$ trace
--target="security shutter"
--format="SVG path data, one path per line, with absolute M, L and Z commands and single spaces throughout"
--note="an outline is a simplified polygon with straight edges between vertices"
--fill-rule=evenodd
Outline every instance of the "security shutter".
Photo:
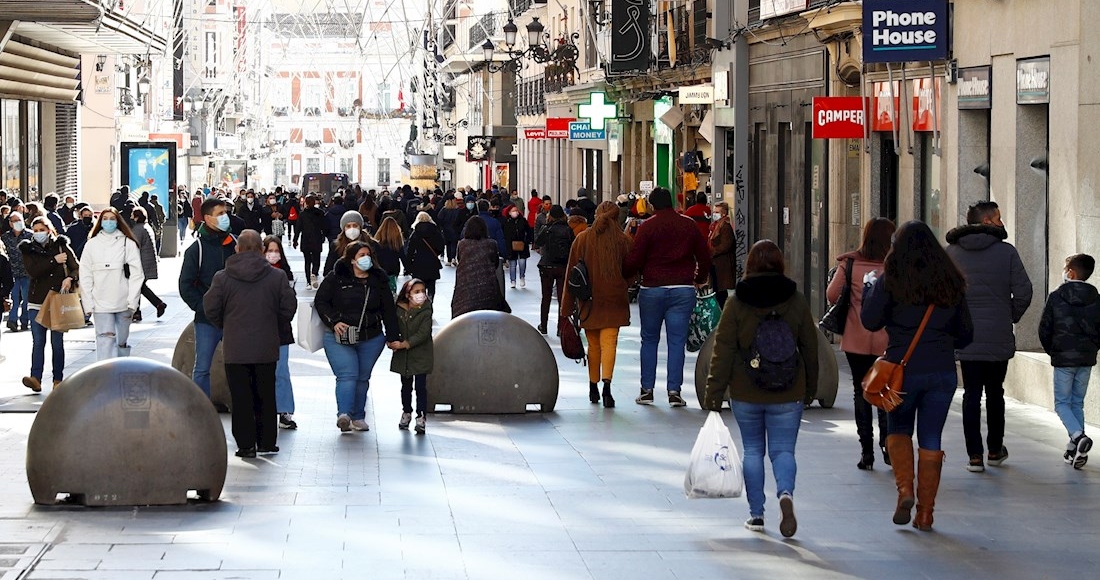
M 56 151 L 56 183 L 55 190 L 62 198 L 66 195 L 78 195 L 78 178 L 77 133 L 78 129 L 77 104 L 56 104 L 55 109 Z

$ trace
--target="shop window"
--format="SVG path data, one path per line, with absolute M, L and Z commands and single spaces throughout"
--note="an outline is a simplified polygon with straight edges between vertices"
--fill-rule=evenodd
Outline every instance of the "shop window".
M 27 163 L 26 170 L 27 191 L 31 199 L 41 199 L 40 186 L 41 164 L 41 128 L 40 103 L 33 101 L 26 101 L 26 116 L 27 138 L 25 142 Z
M 2 182 L 3 188 L 10 192 L 18 193 L 22 191 L 22 155 L 20 137 L 21 133 L 19 109 L 20 102 L 15 100 L 1 100 L 0 105 L 0 135 L 2 135 Z

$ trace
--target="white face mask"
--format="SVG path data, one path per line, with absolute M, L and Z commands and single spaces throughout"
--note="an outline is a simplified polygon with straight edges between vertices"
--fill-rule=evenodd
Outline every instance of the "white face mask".
M 281 256 L 279 252 L 275 251 L 273 252 L 269 252 L 265 253 L 265 257 L 270 264 L 274 265 L 278 264 L 281 260 Z
M 416 305 L 421 305 L 425 303 L 427 299 L 427 295 L 426 292 L 418 292 L 412 294 L 410 298 L 412 303 Z
M 1067 283 L 1071 281 L 1069 277 L 1068 272 L 1064 271 L 1063 271 L 1062 277 L 1063 283 Z
M 17 221 L 12 223 L 12 229 L 17 233 L 24 231 L 25 226 L 23 221 Z
M 510 217 L 514 218 L 518 218 L 520 214 L 518 213 L 520 212 L 510 212 Z
M 345 237 L 351 240 L 357 240 L 361 234 L 361 230 L 358 228 L 349 228 L 344 231 Z

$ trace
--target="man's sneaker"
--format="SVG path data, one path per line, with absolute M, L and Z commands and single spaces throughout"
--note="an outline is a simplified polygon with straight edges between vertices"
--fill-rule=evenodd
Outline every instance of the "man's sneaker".
M 1064 462 L 1071 465 L 1074 463 L 1075 455 L 1075 450 L 1069 450 L 1067 449 L 1063 456 Z
M 38 378 L 31 376 L 27 376 L 22 379 L 22 384 L 34 392 L 41 392 L 41 382 Z
M 281 413 L 278 417 L 278 424 L 280 428 L 286 429 L 293 430 L 297 429 L 297 424 L 293 419 L 293 415 L 289 413 Z
M 686 403 L 682 397 L 680 391 L 670 391 L 668 396 L 670 407 L 681 407 L 686 406 Z
M 525 288 L 526 286 L 525 278 L 520 278 L 519 281 L 519 288 Z
M 417 434 L 424 434 L 426 430 L 426 419 L 425 415 L 421 415 L 416 418 L 415 425 L 414 429 Z
M 364 432 L 369 431 L 369 426 L 365 420 L 352 420 L 351 425 L 352 429 L 359 432 Z
M 797 521 L 794 513 L 792 496 L 788 493 L 783 493 L 779 500 L 779 504 L 781 511 L 780 531 L 783 537 L 790 538 L 796 533 L 797 527 Z
M 646 389 L 642 388 L 640 394 L 635 400 L 636 403 L 642 405 L 652 405 L 654 401 L 654 393 L 653 389 Z
M 763 517 L 751 517 L 745 521 L 744 526 L 748 530 L 756 532 L 764 532 L 764 521 Z
M 1091 449 L 1093 442 L 1087 435 L 1082 434 L 1076 441 L 1076 450 L 1073 465 L 1075 469 L 1081 469 L 1086 465 L 1088 458 L 1088 453 Z
M 1002 446 L 1000 453 L 996 454 L 990 452 L 987 458 L 987 463 L 991 466 L 998 466 L 1002 465 L 1009 455 L 1008 451 L 1006 447 Z
M 974 455 L 970 457 L 969 462 L 967 466 L 967 470 L 971 472 L 977 473 L 984 472 L 985 468 L 983 459 L 981 455 Z
M 399 423 L 398 427 L 402 430 L 408 430 L 409 426 L 412 421 L 412 417 L 411 413 L 402 413 Z
M 348 414 L 342 414 L 338 416 L 337 425 L 341 432 L 351 432 L 351 420 Z

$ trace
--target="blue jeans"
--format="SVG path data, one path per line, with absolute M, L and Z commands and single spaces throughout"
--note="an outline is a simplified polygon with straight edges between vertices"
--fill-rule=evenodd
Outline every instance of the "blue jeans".
M 338 343 L 334 332 L 325 332 L 323 343 L 327 359 L 336 378 L 335 394 L 338 408 L 338 414 L 347 414 L 353 420 L 365 420 L 365 408 L 372 370 L 386 344 L 383 333 L 354 345 L 343 345 Z
M 35 320 L 40 310 L 32 308 L 29 312 L 32 336 L 31 375 L 39 380 L 43 378 L 45 355 L 46 333 L 50 331 L 50 337 L 52 356 L 52 377 L 55 382 L 63 380 L 65 361 L 63 338 L 63 333 L 50 330 L 40 324 Z
M 1085 426 L 1083 405 L 1087 390 L 1091 371 L 1091 367 L 1054 367 L 1054 387 L 1055 411 L 1071 437 L 1084 432 Z
M 661 337 L 661 328 L 664 323 L 668 343 L 667 378 L 667 388 L 669 392 L 679 392 L 683 383 L 683 376 L 690 317 L 696 301 L 696 293 L 694 287 L 641 287 L 638 300 L 641 322 L 641 388 L 649 390 L 654 389 L 656 381 L 657 353 Z
M 508 261 L 510 281 L 515 284 L 517 277 L 517 268 L 518 270 L 520 279 L 525 279 L 527 267 L 527 259 L 521 258 L 517 258 Z
M 215 351 L 223 336 L 223 331 L 209 324 L 196 322 L 194 325 L 195 329 L 195 363 L 192 376 L 193 380 L 209 399 L 211 395 L 210 370 Z
M 279 352 L 279 359 L 276 366 L 275 385 L 275 392 L 276 408 L 278 413 L 288 413 L 293 414 L 295 410 L 295 406 L 290 372 L 289 367 L 289 345 L 281 345 Z
M 9 314 L 8 321 L 9 324 L 17 323 L 23 326 L 27 326 L 29 322 L 29 304 L 28 300 L 29 292 L 29 277 L 15 277 L 11 293 L 12 308 Z
M 913 435 L 915 425 L 919 449 L 937 451 L 941 450 L 941 439 L 943 430 L 958 382 L 956 373 L 951 371 L 934 373 L 905 375 L 903 389 L 902 403 L 888 415 L 888 430 L 890 434 Z
M 763 517 L 765 500 L 764 487 L 764 456 L 766 450 L 771 461 L 773 474 L 776 480 L 777 496 L 787 493 L 793 495 L 797 470 L 795 451 L 803 410 L 802 401 L 774 404 L 760 404 L 731 401 L 731 406 L 741 434 L 743 448 L 743 466 L 746 494 L 752 517 Z
M 181 217 L 177 219 L 177 225 L 179 241 L 182 242 L 189 227 L 190 219 L 185 217 Z

